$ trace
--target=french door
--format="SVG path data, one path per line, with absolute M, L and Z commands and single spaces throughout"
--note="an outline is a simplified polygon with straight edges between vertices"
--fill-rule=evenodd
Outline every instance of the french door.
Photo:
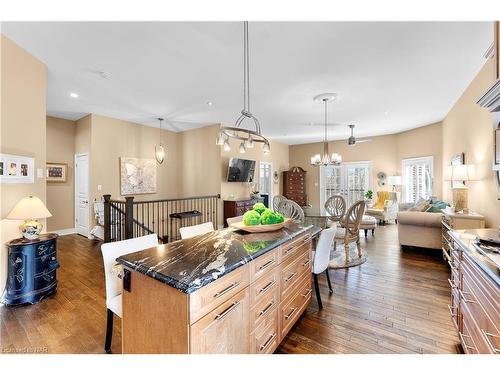
M 327 199 L 333 195 L 341 195 L 345 199 L 348 206 L 360 200 L 364 199 L 364 195 L 367 190 L 371 189 L 371 162 L 346 162 L 338 166 L 321 166 L 320 175 L 320 209 L 324 211 L 324 205 Z

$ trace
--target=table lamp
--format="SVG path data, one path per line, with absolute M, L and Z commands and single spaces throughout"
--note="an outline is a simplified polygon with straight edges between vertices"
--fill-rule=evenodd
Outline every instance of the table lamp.
M 396 191 L 396 186 L 401 186 L 402 184 L 402 176 L 388 176 L 387 180 L 387 184 L 390 185 L 392 185 L 393 189 L 393 191 Z
M 43 226 L 37 219 L 47 218 L 52 216 L 42 201 L 37 197 L 29 196 L 20 200 L 6 218 L 13 220 L 24 220 L 23 224 L 21 224 L 19 228 L 21 231 L 24 238 L 30 240 L 34 240 L 38 238 Z
M 463 211 L 463 213 L 469 213 L 468 204 L 468 189 L 464 182 L 468 181 L 472 181 L 476 179 L 475 170 L 474 165 L 468 164 L 463 164 L 459 165 L 454 165 L 448 166 L 446 174 L 446 181 L 458 182 L 452 187 L 453 193 L 453 204 L 455 208 L 455 212 Z

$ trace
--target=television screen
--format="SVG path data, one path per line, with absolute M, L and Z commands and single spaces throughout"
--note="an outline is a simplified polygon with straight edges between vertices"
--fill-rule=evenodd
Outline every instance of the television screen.
M 252 182 L 253 180 L 255 165 L 255 161 L 251 160 L 242 159 L 236 158 L 230 158 L 229 162 L 228 171 L 228 182 Z

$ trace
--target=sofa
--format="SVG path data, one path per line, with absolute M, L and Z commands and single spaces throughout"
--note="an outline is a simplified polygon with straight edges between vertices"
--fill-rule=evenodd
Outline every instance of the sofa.
M 374 205 L 368 207 L 366 211 L 366 215 L 374 217 L 378 222 L 384 225 L 389 221 L 397 221 L 398 206 L 397 197 L 397 193 L 395 192 L 379 191 L 381 192 L 377 192 L 377 200 Z
M 397 214 L 398 232 L 399 244 L 402 246 L 410 246 L 433 249 L 441 249 L 442 245 L 442 228 L 441 223 L 442 217 L 442 213 L 438 212 L 421 212 L 404 210 L 408 208 L 400 204 L 400 209 Z

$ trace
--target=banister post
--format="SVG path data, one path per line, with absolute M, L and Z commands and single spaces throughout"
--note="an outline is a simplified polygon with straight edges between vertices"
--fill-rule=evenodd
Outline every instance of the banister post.
M 125 239 L 129 239 L 133 238 L 133 203 L 134 197 L 130 196 L 125 198 L 126 201 L 125 206 Z
M 110 205 L 111 195 L 109 194 L 105 194 L 104 196 L 103 194 L 104 202 L 104 242 L 107 243 L 111 241 L 111 203 Z

